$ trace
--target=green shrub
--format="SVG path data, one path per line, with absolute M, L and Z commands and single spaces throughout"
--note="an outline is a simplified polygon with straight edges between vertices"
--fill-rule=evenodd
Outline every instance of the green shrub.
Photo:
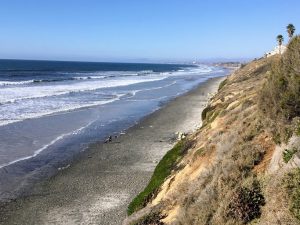
M 228 209 L 228 216 L 229 216 L 244 223 L 247 223 L 256 218 L 260 217 L 261 213 L 261 212 L 260 208 L 265 204 L 265 200 L 263 194 L 261 193 L 261 189 L 259 184 L 256 180 L 251 186 L 252 187 L 242 187 L 237 190 L 233 195 L 230 202 Z
M 214 108 L 215 107 L 208 106 L 207 107 L 203 109 L 201 117 L 202 117 L 202 121 L 206 120 L 207 117 L 213 112 Z
M 209 106 L 203 110 L 202 113 L 202 119 L 203 123 L 202 127 L 206 127 L 207 125 L 212 123 L 212 122 L 224 111 L 219 108 L 216 108 L 216 106 L 213 107 Z
M 159 225 L 163 225 L 166 224 L 160 221 L 160 220 L 165 218 L 166 216 L 161 215 L 160 213 L 152 212 L 151 213 L 147 215 L 139 220 L 131 224 L 132 225 L 148 225 L 152 224 Z
M 276 132 L 274 133 L 273 134 L 273 138 L 272 138 L 275 143 L 275 144 L 280 145 L 281 143 L 281 138 L 280 133 Z
M 224 80 L 220 83 L 220 84 L 218 88 L 218 92 L 219 91 L 226 85 L 228 80 L 226 79 Z
M 292 137 L 293 133 L 293 129 L 289 128 L 291 127 L 287 127 L 282 131 L 284 132 L 283 139 L 286 144 L 291 137 Z
M 262 91 L 261 96 L 261 106 L 270 117 L 275 116 L 275 118 L 279 117 L 288 121 L 289 121 L 295 117 L 300 115 L 300 36 L 297 36 L 291 40 L 285 53 L 281 58 L 274 61 L 272 66 L 271 73 Z
M 291 150 L 287 149 L 284 150 L 283 155 L 283 159 L 285 163 L 288 163 L 293 156 L 297 151 L 297 148 L 292 148 Z
M 145 189 L 133 199 L 133 201 L 129 204 L 127 212 L 129 216 L 136 211 L 146 206 L 149 201 L 155 197 L 160 187 L 168 176 L 170 175 L 173 169 L 175 169 L 178 162 L 184 155 L 191 146 L 192 146 L 193 142 L 188 140 L 182 140 L 177 143 L 170 151 L 169 150 L 156 167 L 149 183 Z
M 289 208 L 291 212 L 296 218 L 300 220 L 300 169 L 298 168 L 293 171 L 287 174 L 287 176 L 285 180 L 285 188 L 286 188 L 289 200 Z
M 295 133 L 297 136 L 300 136 L 300 122 L 298 121 L 296 126 Z
M 285 53 L 280 57 L 276 57 L 272 60 L 270 72 L 267 75 L 267 79 L 259 95 L 259 108 L 263 114 L 265 116 L 273 122 L 272 127 L 272 131 L 274 139 L 278 144 L 288 141 L 292 134 L 290 131 L 293 119 L 296 117 L 300 116 L 300 36 L 295 36 L 290 42 Z

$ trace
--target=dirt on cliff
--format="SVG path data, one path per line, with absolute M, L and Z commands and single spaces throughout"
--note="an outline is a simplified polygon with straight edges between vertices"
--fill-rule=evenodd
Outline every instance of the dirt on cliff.
M 202 114 L 203 124 L 198 131 L 187 137 L 187 141 L 191 143 L 190 148 L 184 153 L 183 157 L 176 161 L 176 166 L 156 192 L 148 198 L 144 208 L 127 219 L 123 224 L 186 224 L 190 225 L 195 224 L 284 224 L 293 225 L 300 224 L 300 153 L 300 129 L 297 108 L 298 95 L 300 91 L 298 84 L 300 74 L 298 66 L 300 61 L 300 39 L 297 35 L 291 42 L 286 55 L 260 59 L 251 62 L 233 73 L 221 84 L 218 92 L 211 100 L 209 104 Z M 293 89 L 296 93 L 294 102 L 290 102 L 291 97 L 286 100 L 282 98 Z M 282 79 L 284 83 L 281 91 L 276 85 L 279 85 Z M 283 74 L 281 78 L 277 67 L 284 68 L 279 71 Z M 291 112 L 295 112 L 291 119 Z M 287 104 L 294 104 L 293 107 Z M 273 96 L 277 94 L 277 99 Z

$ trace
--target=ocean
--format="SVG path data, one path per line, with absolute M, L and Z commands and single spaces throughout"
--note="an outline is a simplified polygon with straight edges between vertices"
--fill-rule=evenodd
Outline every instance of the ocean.
M 105 140 L 109 136 L 119 136 L 145 116 L 158 109 L 175 97 L 183 94 L 209 79 L 215 77 L 227 75 L 227 69 L 205 65 L 117 63 L 75 62 L 17 60 L 0 60 L 0 200 L 10 199 L 14 191 L 42 177 L 47 177 L 74 159 L 78 153 L 82 152 L 92 143 Z

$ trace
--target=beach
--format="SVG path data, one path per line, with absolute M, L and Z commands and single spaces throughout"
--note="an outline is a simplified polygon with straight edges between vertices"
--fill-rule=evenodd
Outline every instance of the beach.
M 129 203 L 147 184 L 156 165 L 163 156 L 176 142 L 176 132 L 192 132 L 201 126 L 201 113 L 212 94 L 217 91 L 219 84 L 225 77 L 219 77 L 207 80 L 191 91 L 174 99 L 158 110 L 143 119 L 118 137 L 112 137 L 112 141 L 108 143 L 98 142 L 93 144 L 70 164 L 60 169 L 56 175 L 34 186 L 27 195 L 0 206 L 0 224 L 95 224 L 121 224 L 126 217 L 126 210 Z

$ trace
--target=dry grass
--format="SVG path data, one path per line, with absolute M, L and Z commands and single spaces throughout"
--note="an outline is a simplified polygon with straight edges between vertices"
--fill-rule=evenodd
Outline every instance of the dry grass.
M 178 161 L 184 156 L 189 148 L 193 145 L 192 141 L 186 139 L 181 141 L 180 141 L 169 151 L 166 154 L 159 163 L 156 168 L 151 178 L 149 183 L 143 191 L 139 195 L 135 197 L 129 205 L 127 211 L 129 215 L 142 208 L 146 206 L 148 202 L 150 202 L 157 194 L 161 185 L 162 185 L 167 177 L 171 174 L 172 170 L 176 169 Z
M 260 145 L 254 144 L 254 138 L 263 130 L 262 126 L 255 113 L 254 100 L 242 98 L 243 99 L 239 106 L 232 108 L 221 115 L 216 116 L 213 120 L 220 122 L 215 130 L 209 129 L 203 129 L 199 134 L 198 142 L 202 143 L 202 141 L 206 142 L 205 147 L 195 149 L 193 157 L 197 157 L 191 166 L 196 165 L 205 155 L 209 155 L 212 150 L 209 146 L 215 145 L 216 157 L 215 163 L 200 174 L 195 182 L 191 183 L 183 180 L 173 190 L 165 200 L 165 205 L 179 205 L 181 206 L 172 224 L 243 224 L 244 220 L 241 218 L 232 217 L 228 212 L 231 200 L 236 192 L 244 186 L 246 180 L 253 176 L 253 168 L 263 160 L 265 151 Z M 212 110 L 210 106 L 205 113 L 205 118 L 207 123 L 211 123 L 211 119 L 215 113 L 214 111 L 219 111 L 228 106 L 229 102 L 233 102 L 239 100 L 243 96 L 238 91 L 237 94 L 221 104 L 216 104 Z M 219 93 L 216 98 L 221 99 L 226 93 L 230 87 L 230 81 L 224 88 L 225 93 Z M 227 128 L 221 121 L 235 123 L 234 129 Z M 258 211 L 251 219 L 259 215 Z M 210 138 L 205 140 L 205 136 Z
M 164 225 L 164 223 L 160 221 L 165 218 L 165 216 L 160 214 L 161 213 L 155 212 L 151 212 L 151 213 L 147 215 L 135 222 L 130 225 Z
M 165 219 L 160 220 L 167 224 L 178 225 L 186 224 L 191 225 L 217 225 L 221 224 L 228 225 L 252 223 L 259 224 L 296 224 L 289 211 L 285 208 L 276 208 L 276 204 L 288 205 L 288 198 L 285 194 L 290 192 L 296 209 L 292 212 L 298 214 L 298 193 L 295 188 L 289 189 L 294 191 L 287 192 L 281 185 L 282 177 L 276 175 L 269 177 L 265 173 L 277 143 L 286 142 L 294 132 L 300 134 L 300 121 L 292 118 L 298 115 L 297 94 L 300 98 L 300 84 L 294 83 L 296 78 L 293 74 L 300 70 L 300 59 L 296 62 L 300 48 L 300 38 L 296 37 L 291 43 L 285 59 L 271 58 L 257 60 L 246 65 L 227 78 L 220 86 L 219 91 L 202 114 L 203 122 L 203 127 L 194 134 L 193 138 L 196 144 L 188 151 L 186 156 L 182 158 L 183 167 L 171 174 L 172 183 L 164 190 L 159 203 L 161 207 L 161 214 L 166 215 Z M 292 68 L 289 73 L 293 78 L 288 79 L 288 88 L 277 90 L 278 85 L 282 85 L 277 75 L 282 73 L 281 68 L 278 73 L 278 68 L 282 66 L 281 61 L 285 63 L 286 68 Z M 289 98 L 297 106 L 291 107 Z M 288 121 L 288 125 L 281 125 Z M 278 98 L 282 99 L 278 104 Z M 280 91 L 281 93 L 273 94 Z
M 298 168 L 287 174 L 284 184 L 286 189 L 289 201 L 289 208 L 291 212 L 299 221 L 300 224 L 300 169 Z
M 292 122 L 293 118 L 300 116 L 300 36 L 296 36 L 291 41 L 285 54 L 281 57 L 274 58 L 270 73 L 268 74 L 267 81 L 260 93 L 259 104 L 262 114 L 270 119 L 265 121 L 268 123 L 274 136 L 274 140 L 278 143 L 285 142 L 291 137 L 293 124 Z

